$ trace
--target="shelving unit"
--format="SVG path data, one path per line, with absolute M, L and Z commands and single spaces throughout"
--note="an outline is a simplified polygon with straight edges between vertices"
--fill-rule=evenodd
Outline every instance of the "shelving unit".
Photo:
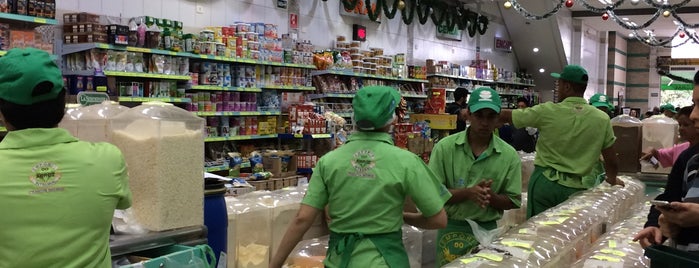
M 241 135 L 225 137 L 209 137 L 205 138 L 205 142 L 209 142 L 228 141 L 235 141 L 250 140 L 265 139 L 269 139 L 278 138 L 278 134 L 271 134 L 267 135 Z
M 426 83 L 430 81 L 421 79 L 403 78 L 388 76 L 370 75 L 372 74 L 355 73 L 350 71 L 342 70 L 320 70 L 312 72 L 312 76 L 319 75 L 330 74 L 348 76 L 379 79 L 382 80 L 400 81 L 403 82 L 409 82 Z
M 465 83 L 488 85 L 494 88 L 501 96 L 503 100 L 503 108 L 513 108 L 511 104 L 515 102 L 518 97 L 527 96 L 534 98 L 532 92 L 523 92 L 524 88 L 536 87 L 532 84 L 522 83 L 514 81 L 490 80 L 444 74 L 428 74 L 427 78 L 435 77 L 448 78 L 458 81 L 454 84 L 461 85 Z M 446 88 L 447 96 L 452 96 L 456 88 L 442 85 L 437 85 L 430 88 Z M 510 89 L 506 92 L 499 90 L 501 86 L 519 88 L 517 89 Z M 447 97 L 447 104 L 455 102 L 452 97 Z M 531 102 L 538 102 L 538 96 L 535 96 L 537 100 L 532 99 Z
M 323 139 L 332 138 L 335 136 L 332 134 L 278 134 L 279 139 Z
M 177 98 L 165 97 L 161 98 L 153 97 L 152 98 L 146 97 L 133 97 L 122 96 L 118 97 L 118 102 L 139 102 L 158 101 L 174 103 L 190 103 L 192 99 L 186 98 Z
M 6 21 L 23 22 L 30 23 L 38 25 L 57 25 L 58 21 L 54 19 L 36 17 L 16 14 L 8 13 L 0 13 L 0 21 Z
M 179 80 L 191 80 L 191 77 L 188 75 L 168 75 L 164 74 L 142 73 L 129 72 L 109 71 L 103 71 L 105 76 L 123 77 L 140 78 L 160 79 Z
M 281 112 L 277 111 L 271 112 L 249 111 L 242 111 L 238 112 L 230 111 L 227 111 L 223 112 L 193 112 L 195 115 L 204 117 L 205 116 L 264 116 L 281 115 Z
M 241 87 L 224 87 L 220 86 L 202 85 L 195 85 L 190 88 L 193 90 L 198 90 L 219 91 L 225 91 L 244 92 L 262 92 L 262 88 Z

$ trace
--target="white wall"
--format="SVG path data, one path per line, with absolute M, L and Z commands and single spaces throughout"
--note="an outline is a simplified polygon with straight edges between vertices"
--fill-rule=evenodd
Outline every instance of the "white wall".
M 424 25 L 420 25 L 416 17 L 412 26 L 405 25 L 400 19 L 400 12 L 390 21 L 383 17 L 380 24 L 361 19 L 339 16 L 340 0 L 299 0 L 299 39 L 310 40 L 319 48 L 333 47 L 336 35 L 344 35 L 351 39 L 351 24 L 358 23 L 367 26 L 368 34 L 364 47 L 383 47 L 386 54 L 407 53 L 410 38 L 408 28 L 413 27 L 413 51 L 414 59 L 408 63 L 424 65 L 424 59 L 446 60 L 457 63 L 468 63 L 476 57 L 477 37 L 471 38 L 465 32 L 461 42 L 437 39 L 435 26 L 430 20 Z M 229 25 L 236 21 L 261 22 L 278 24 L 280 33 L 288 33 L 288 10 L 276 8 L 276 0 L 56 0 L 59 17 L 62 13 L 79 11 L 111 16 L 120 16 L 126 18 L 145 15 L 183 21 L 187 31 L 195 31 L 205 26 L 220 25 Z M 491 22 L 485 35 L 480 37 L 481 59 L 488 59 L 498 67 L 513 70 L 517 68 L 516 60 L 513 54 L 493 51 L 494 36 L 510 39 L 503 24 L 500 19 Z M 491 14 L 499 14 L 497 10 L 497 2 L 485 2 L 482 8 L 484 12 Z M 197 4 L 204 8 L 203 14 L 197 14 L 196 9 Z

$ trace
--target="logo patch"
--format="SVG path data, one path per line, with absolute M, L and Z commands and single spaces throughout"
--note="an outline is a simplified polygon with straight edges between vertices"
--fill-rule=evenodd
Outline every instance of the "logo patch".
M 50 162 L 39 162 L 32 167 L 31 174 L 29 177 L 29 181 L 33 184 L 40 189 L 29 192 L 33 194 L 38 193 L 62 191 L 64 187 L 52 188 L 50 187 L 54 185 L 59 182 L 63 174 L 59 171 L 59 167 L 55 164 Z
M 375 160 L 375 154 L 370 150 L 361 150 L 354 153 L 352 161 L 351 159 L 351 164 L 354 170 L 349 172 L 348 175 L 354 177 L 371 178 L 375 178 L 375 175 L 373 171 L 376 165 Z
M 600 96 L 599 99 L 600 102 L 607 102 L 606 96 Z
M 492 93 L 489 91 L 483 90 L 485 91 L 481 91 L 479 95 L 479 101 L 485 101 L 492 102 Z

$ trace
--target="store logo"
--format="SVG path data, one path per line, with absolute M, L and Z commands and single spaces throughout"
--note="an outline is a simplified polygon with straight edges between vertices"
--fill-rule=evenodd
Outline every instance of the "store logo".
M 354 177 L 371 178 L 375 178 L 375 175 L 373 171 L 376 165 L 375 160 L 375 154 L 370 150 L 360 150 L 354 154 L 352 159 L 351 164 L 355 171 L 350 171 L 347 175 Z
M 600 96 L 599 98 L 599 102 L 607 102 L 606 96 Z
M 479 101 L 485 101 L 492 102 L 492 93 L 489 91 L 481 91 L 479 95 Z
M 54 188 L 48 188 L 54 185 L 61 179 L 62 175 L 57 165 L 53 163 L 49 162 L 40 162 L 33 166 L 29 180 L 36 186 L 43 189 L 36 190 L 29 192 L 33 194 L 48 192 L 62 191 L 64 187 Z

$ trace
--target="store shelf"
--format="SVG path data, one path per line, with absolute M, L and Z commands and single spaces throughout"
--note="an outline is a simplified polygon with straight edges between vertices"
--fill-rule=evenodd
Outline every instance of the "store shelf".
M 5 21 L 9 20 L 16 21 L 27 22 L 36 24 L 47 25 L 57 25 L 58 21 L 54 19 L 36 17 L 7 13 L 0 13 L 0 20 L 4 20 Z
M 82 44 L 64 44 L 62 54 L 64 55 L 88 50 L 96 48 L 103 49 L 116 50 L 164 55 L 177 56 L 198 59 L 204 59 L 227 62 L 252 64 L 299 68 L 312 69 L 317 69 L 314 65 L 299 64 L 265 61 L 261 61 L 250 59 L 231 58 L 211 55 L 196 54 L 185 52 L 176 52 L 172 51 L 137 47 L 112 45 L 103 43 L 86 43 Z
M 505 84 L 512 85 L 525 86 L 532 87 L 536 86 L 534 84 L 530 84 L 520 83 L 512 81 L 499 81 L 483 79 L 472 78 L 466 77 L 458 76 L 443 74 L 429 74 L 426 76 L 431 77 L 440 77 L 451 78 L 456 79 L 473 81 L 487 83 Z M 454 89 L 450 90 L 447 91 L 453 91 Z M 435 87 L 439 88 L 439 85 Z
M 311 99 L 330 98 L 353 98 L 355 95 L 355 93 L 327 93 L 323 94 L 312 94 L 306 95 Z
M 205 171 L 207 172 L 211 172 L 224 171 L 229 170 L 230 167 L 227 165 L 220 165 L 222 166 L 217 166 L 205 167 Z
M 226 91 L 247 92 L 262 92 L 262 89 L 260 88 L 237 87 L 224 87 L 220 86 L 204 85 L 196 85 L 191 87 L 192 90 L 203 90 L 222 91 Z
M 270 85 L 268 86 L 264 86 L 261 88 L 268 89 L 286 90 L 293 91 L 313 91 L 317 88 L 313 87 L 303 86 L 280 86 Z
M 245 140 L 267 139 L 273 138 L 277 138 L 279 136 L 276 134 L 270 134 L 268 135 L 241 135 L 225 137 L 209 137 L 205 138 L 205 142 L 230 141 Z
M 182 98 L 160 97 L 135 97 L 122 96 L 118 97 L 118 102 L 140 102 L 159 101 L 173 103 L 187 103 L 191 102 L 191 99 L 187 98 Z
M 305 174 L 309 174 L 313 173 L 313 172 L 312 168 L 297 168 L 297 173 Z
M 407 98 L 421 98 L 425 99 L 429 97 L 427 95 L 413 94 L 401 94 L 402 97 Z
M 251 116 L 272 115 L 280 115 L 281 112 L 277 111 L 273 112 L 267 112 L 249 111 L 235 112 L 229 111 L 225 111 L 227 112 L 193 112 L 195 115 L 200 116 Z
M 349 76 L 369 78 L 379 79 L 384 80 L 388 80 L 406 82 L 410 82 L 427 83 L 430 81 L 421 79 L 403 78 L 394 77 L 386 76 L 373 75 L 369 74 L 355 73 L 350 71 L 340 70 L 321 70 L 319 71 L 313 71 L 311 75 L 322 75 L 329 74 Z
M 353 116 L 353 113 L 336 113 L 337 115 L 342 117 L 344 118 L 348 118 Z
M 157 79 L 180 80 L 189 80 L 192 78 L 187 75 L 168 75 L 162 74 L 142 73 L 128 72 L 108 71 L 104 71 L 104 75 L 107 76 L 129 77 L 138 78 L 148 78 Z
M 283 139 L 322 139 L 333 138 L 333 134 L 278 134 L 278 138 Z

